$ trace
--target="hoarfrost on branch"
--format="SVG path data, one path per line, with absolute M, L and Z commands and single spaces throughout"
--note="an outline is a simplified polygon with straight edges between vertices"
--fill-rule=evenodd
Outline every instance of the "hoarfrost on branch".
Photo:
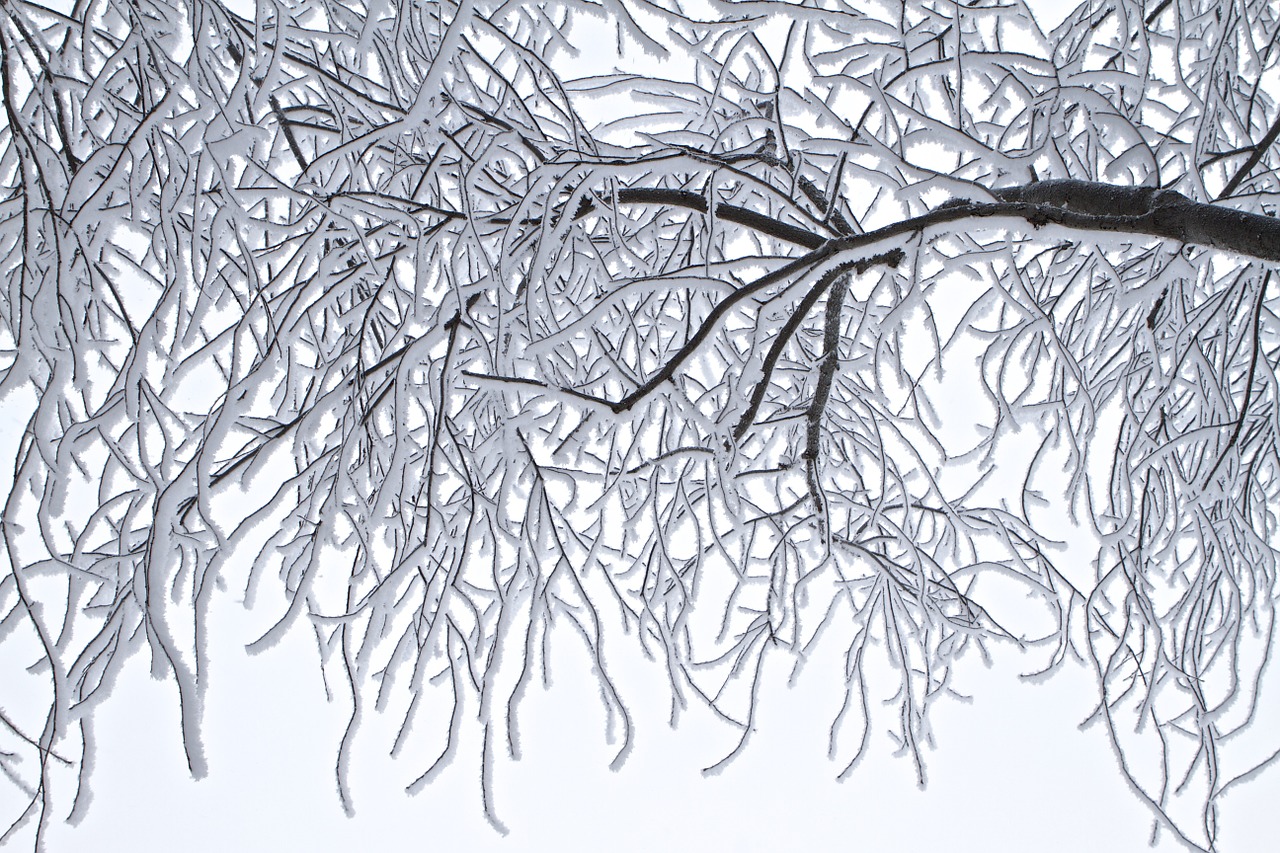
M 820 643 L 842 649 L 845 701 L 830 729 L 835 772 L 849 774 L 886 727 L 924 782 L 931 707 L 950 693 L 955 661 L 1002 643 L 1021 649 L 1036 678 L 1083 661 L 1097 676 L 1096 723 L 1158 827 L 1193 849 L 1214 848 L 1219 797 L 1277 757 L 1247 744 L 1275 631 L 1277 487 L 1277 316 L 1277 7 L 1259 0 L 1090 0 L 1047 34 L 1023 0 L 689 3 L 666 0 L 260 2 L 251 21 L 216 0 L 80 0 L 68 14 L 15 0 L 0 5 L 0 399 L 6 420 L 25 419 L 3 505 L 0 710 L 13 690 L 40 693 L 41 713 L 0 715 L 0 770 L 22 797 L 4 838 L 87 809 L 95 716 L 123 665 L 142 659 L 173 685 L 190 772 L 207 772 L 201 737 L 210 612 L 235 598 L 285 601 L 252 653 L 292 631 L 313 632 L 326 685 L 353 710 L 336 749 L 340 800 L 354 808 L 347 770 L 354 733 L 371 713 L 401 716 L 395 750 L 424 756 L 407 786 L 417 791 L 453 756 L 463 707 L 483 725 L 484 810 L 501 827 L 490 780 L 496 754 L 518 755 L 519 700 L 545 673 L 552 640 L 586 649 L 622 762 L 633 739 L 627 694 L 601 644 L 636 643 L 668 674 L 672 721 L 694 703 L 711 709 L 749 745 L 766 656 L 802 666 Z M 1068 559 L 1058 536 L 1065 516 L 1097 545 L 1091 566 Z M 603 31 L 614 44 L 613 73 L 578 74 Z M 421 708 L 453 708 L 446 730 L 413 727 Z M 73 804 L 53 799 L 48 783 L 60 774 L 80 780 Z

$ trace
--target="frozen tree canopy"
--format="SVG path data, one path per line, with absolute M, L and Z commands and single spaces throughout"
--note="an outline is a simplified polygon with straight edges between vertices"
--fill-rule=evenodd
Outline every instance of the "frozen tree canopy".
M 10 839 L 89 809 L 96 711 L 123 667 L 146 666 L 171 686 L 183 742 L 192 775 L 207 772 L 201 730 L 212 610 L 276 607 L 252 654 L 294 631 L 314 634 L 320 672 L 351 720 L 332 740 L 343 807 L 355 807 L 347 772 L 354 734 L 371 715 L 392 715 L 420 761 L 405 783 L 419 790 L 455 755 L 459 725 L 478 720 L 485 749 L 459 758 L 488 770 L 496 754 L 517 755 L 520 703 L 561 643 L 586 649 L 621 763 L 632 745 L 627 683 L 612 667 L 608 648 L 638 644 L 668 679 L 673 720 L 693 704 L 708 707 L 750 747 L 764 660 L 781 656 L 799 671 L 818 647 L 839 649 L 845 701 L 831 717 L 832 774 L 855 773 L 865 751 L 888 738 L 924 781 L 932 705 L 949 701 L 955 662 L 1002 644 L 1019 648 L 1032 679 L 1085 666 L 1098 687 L 1092 725 L 1113 742 L 1118 766 L 1161 833 L 1199 851 L 1214 848 L 1221 795 L 1267 770 L 1278 744 L 1258 737 L 1275 624 L 1278 489 L 1280 185 L 1280 11 L 1264 0 L 1089 0 L 1048 33 L 1023 0 L 557 0 L 540 4 L 487 0 L 259 0 L 253 13 L 212 0 L 78 0 L 70 10 L 11 0 L 0 8 L 0 405 L 17 459 L 4 479 L 0 587 L 0 757 Z

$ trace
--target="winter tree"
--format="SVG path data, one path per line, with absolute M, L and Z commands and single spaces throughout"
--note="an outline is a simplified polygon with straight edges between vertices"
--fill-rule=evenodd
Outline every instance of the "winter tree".
M 482 727 L 478 806 L 503 828 L 491 791 L 494 761 L 520 754 L 520 705 L 564 647 L 585 650 L 609 724 L 618 764 L 632 751 L 629 685 L 612 664 L 612 648 L 639 647 L 668 681 L 671 718 L 704 707 L 740 734 L 725 763 L 751 747 L 766 660 L 842 686 L 829 728 L 833 776 L 854 774 L 869 749 L 897 748 L 925 782 L 932 707 L 963 691 L 955 666 L 1003 645 L 1019 650 L 1028 680 L 1085 667 L 1098 693 L 1089 726 L 1114 744 L 1117 766 L 1159 837 L 1214 850 L 1221 798 L 1277 759 L 1263 728 L 1277 593 L 1279 280 L 1279 10 L 1263 0 L 1088 0 L 1050 32 L 1022 0 L 560 0 L 540 4 L 483 0 L 260 0 L 252 10 L 214 0 L 77 0 L 71 9 L 13 0 L 0 6 L 0 263 L 0 398 L 16 458 L 4 481 L 0 608 L 0 768 L 7 780 L 2 841 L 40 835 L 90 808 L 96 715 L 122 669 L 149 666 L 181 711 L 180 737 L 193 776 L 207 773 L 201 710 L 219 680 L 209 674 L 208 625 L 220 607 L 275 608 L 251 655 L 298 631 L 315 637 L 317 674 L 350 719 L 332 738 L 340 803 L 356 807 L 348 770 L 360 726 L 392 718 L 408 791 L 428 786 L 457 751 L 462 726 Z M 840 666 L 804 669 L 824 649 Z

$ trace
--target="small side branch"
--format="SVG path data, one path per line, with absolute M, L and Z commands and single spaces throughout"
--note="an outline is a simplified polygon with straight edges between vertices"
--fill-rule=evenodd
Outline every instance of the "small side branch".
M 1261 141 L 1253 146 L 1251 155 L 1222 190 L 1216 199 L 1221 200 L 1230 196 L 1249 175 L 1280 135 L 1280 113 L 1278 113 L 1276 119 Z
M 282 130 L 290 150 L 303 173 L 307 172 L 310 166 L 293 131 L 292 123 L 284 114 L 282 107 L 275 95 L 271 94 L 269 98 L 269 104 L 272 112 Z
M 755 386 L 751 397 L 733 432 L 733 441 L 740 441 L 754 422 L 770 384 L 772 375 L 783 351 L 819 299 L 824 295 L 836 279 L 846 274 L 846 270 L 837 268 L 830 271 L 811 287 L 775 337 L 763 361 L 760 378 Z
M 715 219 L 744 226 L 768 236 L 812 250 L 820 247 L 827 240 L 823 236 L 743 207 L 719 202 L 715 207 Z M 651 204 L 681 207 L 705 213 L 710 209 L 704 194 L 692 191 L 676 189 L 632 187 L 620 190 L 617 195 L 619 204 Z
M 819 479 L 818 463 L 822 423 L 839 360 L 840 325 L 844 300 L 848 287 L 848 275 L 837 280 L 827 299 L 824 326 L 824 355 L 820 365 L 817 385 L 813 399 L 807 411 L 806 442 L 802 457 L 805 463 L 807 484 L 815 509 L 820 529 L 826 537 L 826 506 Z

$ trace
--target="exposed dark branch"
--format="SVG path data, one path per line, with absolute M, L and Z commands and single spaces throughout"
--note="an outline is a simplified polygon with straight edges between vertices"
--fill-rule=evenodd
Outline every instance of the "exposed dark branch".
M 273 114 L 281 127 L 289 147 L 302 172 L 306 173 L 309 168 L 309 164 L 305 157 L 292 129 L 292 124 L 284 114 L 280 104 L 275 95 L 271 94 L 268 99 Z
M 723 203 L 718 203 L 715 208 L 715 217 L 720 220 L 744 226 L 780 240 L 811 249 L 816 249 L 825 242 L 825 238 L 809 230 L 789 224 L 740 206 Z M 683 207 L 703 213 L 709 212 L 704 194 L 688 190 L 632 187 L 620 190 L 617 197 L 620 204 L 653 204 Z
M 1037 226 L 1052 224 L 1083 231 L 1143 234 L 1228 251 L 1263 260 L 1280 261 L 1280 222 L 1275 218 L 1207 203 L 1193 202 L 1178 192 L 1147 187 L 1123 187 L 1077 180 L 1053 180 L 994 190 L 998 203 L 964 202 L 952 203 L 931 212 L 870 233 L 836 241 L 840 248 L 854 248 L 868 242 L 968 217 L 1014 216 Z
M 818 461 L 822 431 L 822 424 L 839 360 L 840 325 L 844 298 L 848 288 L 848 277 L 841 277 L 828 296 L 824 322 L 824 354 L 819 369 L 819 375 L 813 399 L 806 413 L 806 442 L 802 457 L 805 462 L 807 483 L 820 528 L 826 531 L 826 508 L 818 473 Z
M 1218 197 L 1218 201 L 1231 195 L 1248 176 L 1256 165 L 1260 162 L 1280 134 L 1280 113 L 1278 113 L 1276 119 L 1261 141 L 1253 146 L 1251 155 L 1222 190 Z
M 1106 184 L 1072 180 L 1057 180 L 999 189 L 992 193 L 1002 201 L 991 203 L 954 200 L 933 211 L 870 232 L 827 241 L 805 255 L 747 285 L 716 305 L 681 349 L 645 383 L 621 400 L 610 401 L 565 388 L 573 395 L 609 406 L 615 412 L 627 411 L 673 376 L 683 362 L 704 342 L 727 311 L 747 297 L 839 252 L 853 250 L 967 218 L 1008 216 L 1022 219 L 1037 227 L 1052 224 L 1083 231 L 1143 234 L 1227 250 L 1265 260 L 1280 260 L 1280 222 L 1274 218 L 1190 200 L 1177 192 L 1146 187 L 1119 187 Z M 637 189 L 630 203 L 682 203 L 697 210 L 696 203 L 706 204 L 699 194 L 681 190 Z M 899 248 L 872 257 L 840 265 L 839 269 L 856 268 L 859 273 L 879 263 L 895 266 L 905 255 Z M 508 377 L 486 377 L 508 381 L 523 381 Z
M 776 335 L 770 348 L 763 361 L 760 378 L 757 383 L 747 406 L 734 429 L 733 435 L 734 441 L 739 441 L 754 422 L 761 404 L 767 392 L 774 369 L 786 345 L 791 339 L 809 312 L 836 279 L 846 272 L 842 269 L 836 269 L 829 272 L 813 285 L 793 311 L 785 324 Z
M 802 174 L 795 176 L 797 186 L 805 197 L 828 218 L 821 220 L 841 236 L 855 235 L 856 230 L 839 210 L 836 197 L 828 198 L 827 193 Z M 695 159 L 723 166 L 735 167 L 738 163 L 758 162 L 790 173 L 793 168 L 790 162 L 770 153 L 767 149 L 745 153 L 719 154 L 701 151 L 691 148 L 680 147 L 679 149 Z M 842 166 L 838 162 L 837 171 L 842 173 Z M 838 188 L 839 180 L 832 182 Z
M 1012 216 L 1023 219 L 1037 227 L 1054 224 L 1078 230 L 1142 234 L 1230 251 L 1264 260 L 1280 260 L 1280 222 L 1275 218 L 1212 204 L 1194 202 L 1176 191 L 1144 187 L 1127 187 L 1076 180 L 1052 180 L 993 190 L 997 203 L 954 200 L 929 213 L 859 235 L 850 235 L 833 241 L 838 249 L 858 248 L 887 238 L 970 217 Z M 716 210 L 718 217 L 815 250 L 824 243 L 819 235 L 738 206 L 722 204 Z M 705 197 L 693 191 L 655 188 L 630 188 L 619 192 L 619 202 L 635 204 L 669 204 L 707 212 Z
M 748 296 L 770 285 L 784 280 L 793 274 L 816 265 L 833 253 L 831 249 L 837 247 L 836 241 L 831 241 L 808 255 L 802 257 L 740 289 L 716 305 L 708 314 L 702 324 L 681 349 L 658 371 L 647 381 L 633 392 L 618 402 L 610 404 L 616 413 L 625 411 L 650 394 L 663 383 L 672 378 L 679 367 L 708 337 L 728 310 Z M 860 275 L 876 265 L 897 266 L 905 256 L 903 250 L 896 248 L 874 256 L 841 263 L 836 268 L 840 273 L 854 268 Z
M 507 383 L 523 384 L 548 390 L 558 390 L 582 400 L 606 406 L 616 413 L 628 411 L 638 402 L 651 394 L 664 383 L 671 380 L 679 369 L 713 332 L 724 315 L 734 306 L 755 293 L 815 266 L 831 256 L 837 244 L 831 240 L 817 250 L 801 257 L 739 289 L 716 305 L 686 342 L 662 367 L 634 391 L 616 402 L 566 387 L 555 388 L 547 383 L 534 379 L 483 374 L 471 371 L 463 371 L 463 375 L 477 379 Z M 829 274 L 839 275 L 854 269 L 859 275 L 878 265 L 897 266 L 906 255 L 900 247 L 873 256 L 839 263 Z
M 1144 22 L 1147 27 L 1151 27 L 1163 12 L 1170 4 L 1172 0 L 1162 0 L 1152 12 L 1147 15 Z

